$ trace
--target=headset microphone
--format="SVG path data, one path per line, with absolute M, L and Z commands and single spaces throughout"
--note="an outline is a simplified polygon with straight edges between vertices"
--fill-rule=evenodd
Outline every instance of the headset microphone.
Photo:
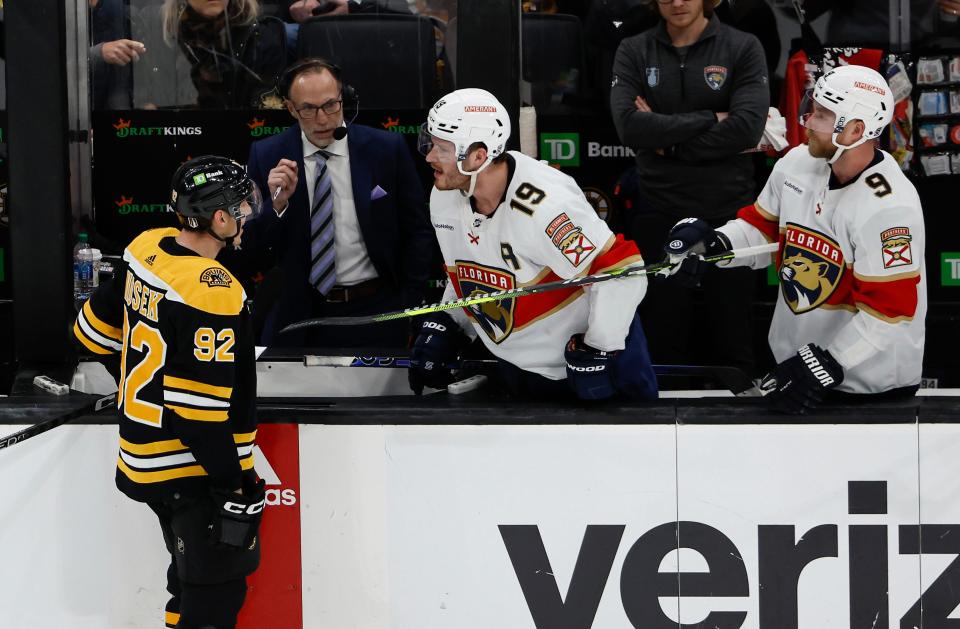
M 338 141 L 343 139 L 347 134 L 347 126 L 354 122 L 359 112 L 359 98 L 355 89 L 350 86 L 344 86 L 343 91 L 344 105 L 347 106 L 347 101 L 353 109 L 353 114 L 348 121 L 344 119 L 344 124 L 333 131 L 333 138 Z

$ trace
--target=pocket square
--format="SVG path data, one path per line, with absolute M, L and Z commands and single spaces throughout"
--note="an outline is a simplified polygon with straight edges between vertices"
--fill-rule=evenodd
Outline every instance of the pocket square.
M 371 201 L 377 200 L 386 196 L 387 196 L 387 192 L 378 185 L 377 185 L 372 189 L 370 197 Z

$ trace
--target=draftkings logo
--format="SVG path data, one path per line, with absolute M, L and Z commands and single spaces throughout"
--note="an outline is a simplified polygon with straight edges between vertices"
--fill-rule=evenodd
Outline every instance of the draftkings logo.
M 112 125 L 116 132 L 116 137 L 121 138 L 131 137 L 164 136 L 197 136 L 202 135 L 202 128 L 198 126 L 132 126 L 132 119 L 128 119 L 118 118 L 117 122 Z
M 121 195 L 119 199 L 115 200 L 114 203 L 117 208 L 117 213 L 121 215 L 136 214 L 147 214 L 158 213 L 166 211 L 167 207 L 166 203 L 152 203 L 140 204 L 136 203 L 134 197 Z
M 960 286 L 960 252 L 942 252 L 940 256 L 941 258 L 941 286 Z
M 551 165 L 575 167 L 580 167 L 580 138 L 579 133 L 540 133 L 540 156 L 548 161 Z
M 399 117 L 395 118 L 389 116 L 380 124 L 384 129 L 388 131 L 405 135 L 415 135 L 419 133 L 419 125 L 402 125 Z
M 284 131 L 289 128 L 289 125 L 285 126 L 270 126 L 266 125 L 266 118 L 261 119 L 255 117 L 246 123 L 251 137 L 260 137 L 276 135 Z

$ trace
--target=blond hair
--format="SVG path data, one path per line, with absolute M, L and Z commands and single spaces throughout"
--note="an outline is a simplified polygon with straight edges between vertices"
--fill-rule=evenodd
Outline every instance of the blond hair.
M 176 43 L 179 31 L 179 25 L 188 4 L 186 0 L 164 0 L 162 11 L 163 39 L 168 45 L 172 46 Z M 230 26 L 249 25 L 256 21 L 260 11 L 258 0 L 227 0 L 226 11 Z

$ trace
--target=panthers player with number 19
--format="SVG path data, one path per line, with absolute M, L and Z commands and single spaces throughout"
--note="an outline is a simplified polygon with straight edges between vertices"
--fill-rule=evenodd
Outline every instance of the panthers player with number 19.
M 114 279 L 103 284 L 83 306 L 73 330 L 77 340 L 99 357 L 121 352 L 118 400 L 120 438 L 116 486 L 131 499 L 145 503 L 157 514 L 171 563 L 167 573 L 166 626 L 184 629 L 233 629 L 246 594 L 246 577 L 256 569 L 260 558 L 258 527 L 264 503 L 264 484 L 252 469 L 255 433 L 255 357 L 244 292 L 237 280 L 214 259 L 223 248 L 239 246 L 244 221 L 258 214 L 261 203 L 258 190 L 240 165 L 224 157 L 202 156 L 180 165 L 173 178 L 170 208 L 177 213 L 183 229 L 153 229 L 140 234 L 127 248 Z
M 421 127 L 419 148 L 434 171 L 434 187 L 430 200 L 430 212 L 449 277 L 443 300 L 534 284 L 557 281 L 642 262 L 636 244 L 614 235 L 598 216 L 573 179 L 558 170 L 518 152 L 504 150 L 512 128 L 506 108 L 489 92 L 473 88 L 457 90 L 441 98 L 429 111 L 427 122 Z M 425 320 L 411 350 L 410 387 L 419 395 L 424 387 L 443 388 L 452 380 L 450 365 L 468 340 L 478 336 L 498 359 L 501 374 L 513 394 L 602 400 L 617 395 L 638 399 L 657 398 L 657 387 L 644 336 L 636 310 L 646 291 L 646 277 L 638 277 L 514 298 L 438 314 Z
M 820 77 L 800 114 L 809 145 L 796 147 L 777 163 L 757 202 L 740 210 L 738 217 L 715 231 L 701 221 L 686 218 L 673 228 L 666 249 L 672 261 L 684 260 L 673 272 L 697 272 L 701 266 L 696 255 L 780 240 L 777 264 L 781 289 L 769 334 L 770 347 L 779 364 L 764 384 L 777 410 L 801 414 L 818 405 L 828 390 L 887 398 L 912 396 L 919 387 L 924 343 L 924 321 L 927 307 L 924 262 L 925 231 L 918 193 L 891 156 L 876 147 L 876 141 L 892 118 L 894 102 L 889 86 L 881 75 L 868 67 L 841 66 Z M 760 269 L 770 261 L 754 258 L 752 266 Z

